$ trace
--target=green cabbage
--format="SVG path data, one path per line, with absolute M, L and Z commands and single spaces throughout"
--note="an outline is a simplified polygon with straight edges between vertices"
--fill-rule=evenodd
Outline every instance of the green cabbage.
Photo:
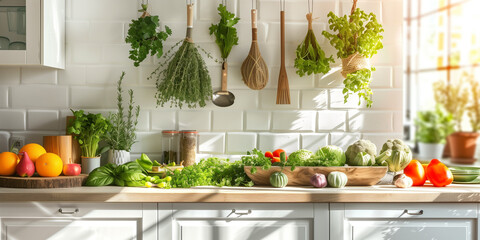
M 370 166 L 375 164 L 375 158 L 377 150 L 376 146 L 371 141 L 367 140 L 358 140 L 347 148 L 347 151 L 345 152 L 347 164 L 351 166 Z M 369 157 L 364 156 L 369 154 Z M 362 154 L 359 156 L 357 155 Z
M 313 154 L 311 151 L 305 149 L 301 149 L 291 153 L 288 157 L 288 161 L 301 162 L 308 160 Z
M 340 147 L 332 145 L 328 145 L 328 146 L 323 147 L 316 151 L 314 158 L 318 159 L 321 164 L 321 166 L 341 166 L 345 165 L 346 159 L 345 155 L 343 151 Z
M 379 156 L 378 156 L 376 160 L 377 164 L 384 165 L 387 163 L 390 172 L 397 172 L 402 170 L 409 164 L 412 159 L 412 154 L 410 148 L 399 139 L 391 139 L 386 142 L 383 146 Z

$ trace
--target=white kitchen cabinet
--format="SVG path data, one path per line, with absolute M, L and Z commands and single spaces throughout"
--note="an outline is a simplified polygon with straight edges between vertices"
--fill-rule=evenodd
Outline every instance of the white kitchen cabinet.
M 62 69 L 65 69 L 65 0 L 0 0 L 0 65 L 9 66 L 43 66 Z
M 328 240 L 328 204 L 247 204 L 243 203 L 233 204 L 202 204 L 198 203 L 196 204 L 173 204 L 172 220 L 170 226 L 164 225 L 158 227 L 168 233 L 171 228 L 171 234 L 165 239 L 186 240 L 192 239 L 203 240 L 254 240 L 258 239 L 269 240 Z
M 45 239 L 73 240 L 98 239 L 113 239 L 117 240 L 126 239 L 157 239 L 156 217 L 156 204 L 127 203 L 49 203 L 29 202 L 31 203 L 7 203 L 0 205 L 0 231 L 2 240 Z
M 459 204 L 437 204 L 433 203 L 423 204 L 400 204 L 396 203 L 360 204 L 351 204 L 331 203 L 330 208 L 330 240 L 359 240 L 382 239 L 405 239 L 468 240 L 478 239 L 477 232 L 477 205 L 465 203 Z

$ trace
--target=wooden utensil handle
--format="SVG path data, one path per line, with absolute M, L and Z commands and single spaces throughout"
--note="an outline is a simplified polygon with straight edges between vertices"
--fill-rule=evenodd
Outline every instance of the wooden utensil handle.
M 280 12 L 281 22 L 281 65 L 284 66 L 285 66 L 285 12 L 283 11 Z
M 252 9 L 251 12 L 251 18 L 252 24 L 252 28 L 257 28 L 257 11 L 256 9 Z
M 222 92 L 227 92 L 227 80 L 228 66 L 227 62 L 223 62 L 222 65 L 222 77 L 221 88 Z
M 193 4 L 188 4 L 187 7 L 187 28 L 193 28 Z

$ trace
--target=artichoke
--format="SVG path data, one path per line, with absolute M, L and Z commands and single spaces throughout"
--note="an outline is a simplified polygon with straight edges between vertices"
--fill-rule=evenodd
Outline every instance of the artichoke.
M 412 159 L 412 154 L 410 149 L 402 140 L 398 139 L 392 139 L 385 142 L 381 150 L 379 155 L 376 159 L 376 163 L 379 165 L 388 165 L 389 171 L 393 172 L 397 172 L 402 170 L 409 164 Z
M 347 164 L 351 166 L 370 166 L 375 164 L 375 158 L 377 150 L 376 146 L 371 141 L 367 140 L 358 140 L 347 148 L 347 151 L 345 152 Z M 365 156 L 369 154 L 369 157 Z

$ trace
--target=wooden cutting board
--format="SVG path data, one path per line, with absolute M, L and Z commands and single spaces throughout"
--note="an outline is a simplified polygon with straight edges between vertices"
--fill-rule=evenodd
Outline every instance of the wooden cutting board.
M 27 178 L 23 177 L 7 176 L 0 176 L 0 187 L 15 188 L 64 188 L 81 187 L 84 182 L 89 175 L 83 174 L 76 176 L 69 176 L 47 177 L 31 177 Z
M 377 184 L 385 175 L 387 171 L 387 167 L 382 166 L 376 167 L 358 166 L 336 167 L 296 167 L 293 172 L 289 166 L 286 166 L 282 172 L 286 174 L 288 178 L 288 186 L 311 186 L 310 179 L 315 173 L 322 173 L 327 177 L 330 172 L 337 171 L 345 173 L 348 177 L 347 186 L 371 186 Z M 255 174 L 251 174 L 251 166 L 245 166 L 244 171 L 253 182 L 256 185 L 270 186 L 269 176 L 274 172 L 280 171 L 282 167 L 276 166 L 272 166 L 269 170 L 264 170 L 260 167 L 256 167 L 257 171 Z

